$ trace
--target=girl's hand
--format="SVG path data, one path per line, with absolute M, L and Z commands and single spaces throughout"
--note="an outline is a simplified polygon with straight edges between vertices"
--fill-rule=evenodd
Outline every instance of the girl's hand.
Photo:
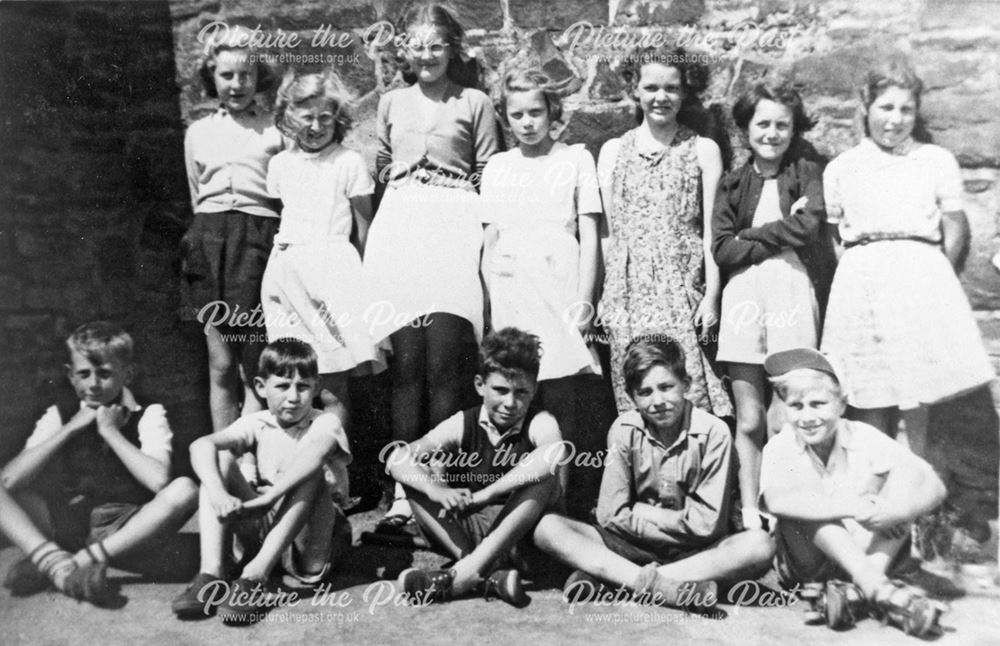
M 707 336 L 711 328 L 719 319 L 719 306 L 716 299 L 707 296 L 702 298 L 694 314 L 693 320 L 696 330 L 700 336 Z

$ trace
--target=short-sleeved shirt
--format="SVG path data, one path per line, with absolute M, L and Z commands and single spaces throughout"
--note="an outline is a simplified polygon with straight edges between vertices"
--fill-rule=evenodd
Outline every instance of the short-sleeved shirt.
M 185 161 L 194 213 L 216 213 L 228 211 L 238 211 L 257 216 L 278 217 L 277 202 L 267 194 L 266 183 L 268 161 L 283 148 L 283 140 L 273 121 L 273 116 L 256 106 L 234 115 L 224 107 L 190 125 L 185 136 Z
M 299 150 L 279 152 L 270 162 L 267 178 L 267 190 L 271 196 L 281 199 L 283 206 L 280 228 L 274 242 L 280 244 L 298 244 L 328 240 L 333 237 L 349 237 L 353 223 L 350 198 L 373 194 L 374 183 L 360 154 L 339 144 L 333 144 L 318 152 L 308 152 Z
M 666 446 L 648 429 L 639 411 L 630 411 L 619 416 L 608 433 L 608 449 L 597 508 L 597 520 L 600 525 L 642 548 L 655 552 L 670 552 L 679 547 L 697 547 L 710 545 L 729 533 L 733 493 L 734 466 L 731 435 L 725 422 L 686 401 L 680 434 L 670 446 Z M 636 503 L 646 503 L 672 512 L 673 521 L 667 530 L 633 517 L 632 508 Z
M 326 463 L 334 473 L 334 496 L 339 500 L 346 500 L 348 483 L 346 467 L 352 459 L 347 436 L 336 416 L 313 408 L 297 425 L 283 429 L 270 411 L 265 410 L 241 417 L 226 430 L 238 434 L 239 442 L 232 452 L 239 455 L 252 450 L 256 456 L 258 472 L 262 480 L 274 483 L 291 465 L 297 454 L 299 442 L 310 433 L 318 433 L 326 435 L 333 440 L 335 447 L 326 457 Z
M 123 388 L 121 404 L 133 414 L 141 414 L 137 425 L 140 451 L 145 454 L 163 463 L 170 464 L 173 434 L 168 423 L 164 407 L 159 404 L 151 404 L 144 407 L 139 405 L 129 388 Z M 57 434 L 64 425 L 71 420 L 61 418 L 58 406 L 50 406 L 36 424 L 35 429 L 26 441 L 25 449 L 34 448 Z M 81 402 L 79 407 L 83 408 L 85 404 Z
M 841 494 L 861 496 L 879 493 L 894 466 L 915 458 L 906 448 L 871 426 L 860 422 L 841 419 L 828 461 L 824 465 L 809 446 L 801 441 L 793 428 L 786 426 L 764 446 L 760 478 L 761 507 L 766 509 L 763 496 L 771 488 L 796 488 L 805 491 L 821 491 L 827 495 Z
M 376 174 L 383 183 L 396 178 L 400 172 L 415 167 L 423 168 L 429 172 L 428 183 L 460 188 L 478 187 L 483 169 L 490 158 L 501 146 L 496 113 L 488 96 L 479 90 L 461 87 L 452 83 L 435 109 L 433 120 L 425 121 L 421 110 L 416 109 L 423 98 L 417 85 L 388 92 L 380 98 L 377 114 L 376 130 L 379 146 L 376 158 Z
M 940 225 L 942 213 L 962 210 L 962 181 L 959 167 L 953 155 L 943 148 L 930 144 L 914 143 L 900 154 L 886 152 L 868 138 L 837 157 L 826 168 L 823 179 L 825 200 L 831 223 L 839 223 L 841 238 L 846 242 L 856 241 L 870 234 L 893 234 L 923 238 L 934 243 L 941 241 Z

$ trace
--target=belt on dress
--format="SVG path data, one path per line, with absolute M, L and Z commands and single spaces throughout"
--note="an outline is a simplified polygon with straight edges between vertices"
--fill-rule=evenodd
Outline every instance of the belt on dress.
M 936 247 L 940 245 L 940 241 L 933 241 L 923 237 L 911 235 L 886 233 L 887 234 L 867 234 L 856 240 L 849 241 L 845 241 L 843 245 L 846 250 L 856 246 L 863 246 L 871 243 L 887 241 L 892 241 L 907 240 L 920 242 L 931 245 Z

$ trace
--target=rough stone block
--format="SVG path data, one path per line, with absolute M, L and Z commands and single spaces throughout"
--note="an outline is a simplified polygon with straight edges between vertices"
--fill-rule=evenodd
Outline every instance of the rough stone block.
M 566 125 L 560 136 L 560 140 L 570 143 L 584 143 L 596 160 L 602 146 L 607 140 L 619 136 L 636 125 L 634 108 L 629 102 L 603 108 L 594 106 L 579 109 L 565 116 L 566 120 Z
M 508 0 L 509 14 L 516 27 L 527 28 L 545 28 L 549 29 L 564 28 L 579 21 L 586 22 L 596 25 L 604 25 L 608 23 L 608 0 L 582 0 L 578 2 L 554 2 L 550 0 Z
M 628 24 L 634 26 L 643 26 L 673 24 L 686 24 L 697 23 L 705 13 L 706 5 L 705 0 L 623 0 L 619 5 L 614 20 L 614 24 Z

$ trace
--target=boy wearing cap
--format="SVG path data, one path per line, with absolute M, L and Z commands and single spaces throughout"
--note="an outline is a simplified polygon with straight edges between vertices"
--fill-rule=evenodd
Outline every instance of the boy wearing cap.
M 888 574 L 908 552 L 910 527 L 915 518 L 937 507 L 945 497 L 945 488 L 929 464 L 875 428 L 860 422 L 843 419 L 846 403 L 837 374 L 825 357 L 815 350 L 802 348 L 775 353 L 766 358 L 764 367 L 778 396 L 785 404 L 785 427 L 764 447 L 760 487 L 761 507 L 778 518 L 775 536 L 777 546 L 776 567 L 782 585 L 843 580 L 853 582 L 841 584 L 850 588 L 847 598 L 860 596 L 880 614 L 887 614 L 892 623 L 922 622 L 922 630 L 932 630 L 937 615 L 921 590 L 890 580 Z

